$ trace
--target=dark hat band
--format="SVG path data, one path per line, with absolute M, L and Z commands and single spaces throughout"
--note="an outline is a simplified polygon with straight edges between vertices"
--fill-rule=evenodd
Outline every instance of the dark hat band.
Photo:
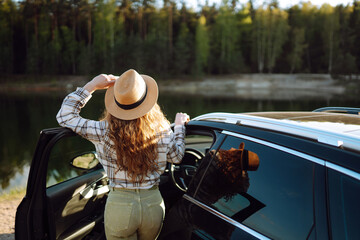
M 144 93 L 142 97 L 136 102 L 132 104 L 126 105 L 128 104 L 122 104 L 117 101 L 114 95 L 114 100 L 118 107 L 120 107 L 120 108 L 125 110 L 129 110 L 133 109 L 137 107 L 143 103 L 147 95 L 147 90 L 148 92 L 147 85 Z

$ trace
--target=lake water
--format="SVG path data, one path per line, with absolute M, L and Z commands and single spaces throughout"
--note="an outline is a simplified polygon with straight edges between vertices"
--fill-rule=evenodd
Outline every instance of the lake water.
M 1 124 L 0 149 L 0 194 L 9 191 L 14 188 L 24 188 L 26 185 L 29 168 L 36 145 L 39 134 L 42 129 L 57 127 L 58 125 L 55 118 L 57 112 L 66 93 L 64 92 L 55 92 L 48 94 L 0 93 Z M 320 107 L 329 106 L 337 106 L 360 107 L 360 100 L 348 99 L 344 96 L 339 96 L 327 98 L 309 98 L 298 100 L 253 100 L 239 99 L 228 96 L 220 98 L 195 96 L 193 95 L 160 93 L 159 103 L 169 120 L 173 121 L 177 111 L 186 112 L 192 117 L 211 112 L 232 112 L 236 113 L 256 111 L 283 111 L 292 110 L 297 111 L 312 110 Z M 104 109 L 103 100 L 104 92 L 96 93 L 81 113 L 83 117 L 95 119 L 99 118 Z

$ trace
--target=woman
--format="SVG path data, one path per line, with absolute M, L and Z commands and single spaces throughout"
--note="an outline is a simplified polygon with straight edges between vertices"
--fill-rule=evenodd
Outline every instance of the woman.
M 166 161 L 179 163 L 184 155 L 185 145 L 184 141 L 185 129 L 184 124 L 190 119 L 187 114 L 180 113 L 176 114 L 174 133 L 170 128 L 169 122 L 165 117 L 157 103 L 158 93 L 157 85 L 154 79 L 146 75 L 141 75 L 132 69 L 127 71 L 119 77 L 102 74 L 94 78 L 83 87 L 68 95 L 64 100 L 60 110 L 57 115 L 57 119 L 60 125 L 71 129 L 94 144 L 100 161 L 109 179 L 110 190 L 105 209 L 105 231 L 107 239 L 155 239 L 160 231 L 164 215 L 164 204 L 158 188 L 160 176 L 164 171 L 166 166 Z M 80 111 L 91 97 L 92 92 L 99 89 L 106 89 L 105 102 L 106 111 L 104 119 L 100 121 L 89 120 L 79 117 Z

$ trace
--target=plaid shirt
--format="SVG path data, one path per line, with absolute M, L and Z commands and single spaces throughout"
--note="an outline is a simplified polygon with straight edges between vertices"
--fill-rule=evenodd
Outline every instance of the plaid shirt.
M 116 162 L 117 157 L 113 142 L 109 137 L 108 121 L 95 121 L 82 118 L 79 114 L 82 107 L 84 107 L 91 97 L 91 94 L 86 90 L 82 88 L 77 88 L 77 90 L 66 96 L 56 117 L 58 122 L 61 126 L 69 128 L 81 136 L 92 142 L 95 146 L 98 156 L 98 158 L 108 176 L 111 187 L 134 189 L 146 189 L 150 188 L 154 185 L 159 183 L 161 174 L 165 171 L 167 161 L 169 162 L 178 163 L 182 161 L 185 149 L 184 135 L 185 136 L 185 126 L 175 126 L 174 133 L 169 126 L 165 131 L 160 131 L 157 133 L 158 141 L 158 160 L 159 170 L 150 174 L 144 178 L 142 183 L 137 182 L 135 183 L 129 181 L 126 171 L 117 171 L 118 169 Z

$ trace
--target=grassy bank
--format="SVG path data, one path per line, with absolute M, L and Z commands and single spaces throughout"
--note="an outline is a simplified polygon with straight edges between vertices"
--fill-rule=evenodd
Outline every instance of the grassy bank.
M 16 188 L 11 190 L 9 190 L 11 191 L 3 194 L 0 194 L 0 202 L 13 200 L 16 199 L 20 199 L 24 197 L 26 192 L 26 189 L 24 188 Z

